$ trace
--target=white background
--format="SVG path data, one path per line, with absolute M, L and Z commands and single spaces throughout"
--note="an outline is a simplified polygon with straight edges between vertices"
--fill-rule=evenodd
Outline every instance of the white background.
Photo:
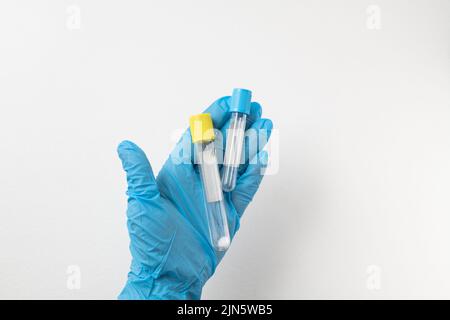
M 233 87 L 249 87 L 280 133 L 279 172 L 267 177 L 242 221 L 241 229 L 223 262 L 205 288 L 203 298 L 450 298 L 450 0 L 302 1 L 220 0 L 188 1 L 62 1 L 2 0 L 0 4 L 0 140 L 0 298 L 115 299 L 125 282 L 130 261 L 126 223 L 125 177 L 116 154 L 116 145 L 125 138 L 134 141 L 145 150 L 157 173 L 174 145 L 173 131 L 187 127 L 188 116 L 202 110 L 218 97 L 230 94 Z M 67 289 L 67 267 L 76 264 L 81 269 L 81 289 Z M 375 31 L 367 26 L 369 4 L 381 9 L 381 29 Z M 80 9 L 80 30 L 73 23 L 73 5 Z M 379 285 L 371 285 L 374 276 L 380 280 Z

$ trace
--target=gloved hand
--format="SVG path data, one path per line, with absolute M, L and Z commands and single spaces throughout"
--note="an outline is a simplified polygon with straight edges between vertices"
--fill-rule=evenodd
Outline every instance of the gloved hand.
M 128 188 L 128 207 L 127 212 L 132 262 L 127 282 L 118 299 L 200 299 L 202 288 L 214 272 L 224 253 L 215 251 L 210 243 L 202 190 L 198 169 L 190 160 L 180 163 L 169 157 L 156 179 L 145 154 L 138 146 L 129 141 L 123 141 L 118 147 L 118 153 L 127 176 Z M 257 152 L 256 148 L 247 148 L 245 164 L 241 165 L 236 188 L 230 193 L 224 193 L 231 238 L 239 228 L 239 222 L 244 211 L 256 192 L 263 177 L 262 170 L 267 163 L 267 153 L 263 151 Z M 204 113 L 210 113 L 216 129 L 221 129 L 224 141 L 230 118 L 228 113 L 230 97 L 225 97 L 216 101 Z M 265 132 L 269 138 L 273 123 L 267 119 L 261 119 L 262 108 L 258 103 L 252 102 L 247 128 Z M 182 143 L 191 139 L 188 129 L 173 152 L 177 152 Z M 249 164 L 248 159 L 254 159 Z

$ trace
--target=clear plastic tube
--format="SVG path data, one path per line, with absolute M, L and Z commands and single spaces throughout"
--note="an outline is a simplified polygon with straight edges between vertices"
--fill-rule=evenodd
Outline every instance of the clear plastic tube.
M 214 247 L 218 251 L 223 251 L 229 248 L 231 242 L 228 225 L 226 209 L 225 207 L 218 166 L 214 142 L 199 142 L 194 144 L 198 164 L 199 164 L 200 173 L 204 194 L 206 211 L 211 241 Z
M 243 151 L 246 117 L 247 117 L 245 113 L 233 112 L 231 115 L 230 126 L 227 132 L 227 137 L 225 154 L 222 175 L 222 187 L 225 192 L 231 192 L 236 186 L 237 175 Z

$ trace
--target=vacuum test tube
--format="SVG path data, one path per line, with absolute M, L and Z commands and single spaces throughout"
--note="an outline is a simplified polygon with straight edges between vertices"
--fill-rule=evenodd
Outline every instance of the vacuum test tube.
M 242 156 L 247 115 L 250 113 L 251 97 L 251 91 L 244 89 L 234 89 L 231 99 L 230 108 L 231 115 L 230 126 L 227 132 L 225 155 L 224 159 L 222 175 L 222 185 L 223 191 L 228 192 L 232 191 L 235 187 L 237 178 L 237 175 Z
M 204 195 L 206 212 L 209 230 L 210 238 L 214 248 L 218 251 L 224 251 L 229 247 L 231 242 L 228 225 L 227 217 L 221 183 L 216 154 L 214 141 L 215 137 L 212 120 L 210 114 L 193 115 L 190 119 L 190 130 L 196 158 L 199 168 Z

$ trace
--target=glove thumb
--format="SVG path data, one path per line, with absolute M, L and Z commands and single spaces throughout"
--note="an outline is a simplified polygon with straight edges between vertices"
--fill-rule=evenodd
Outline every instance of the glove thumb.
M 130 141 L 124 141 L 119 144 L 117 151 L 120 159 L 121 159 L 123 168 L 126 173 L 128 186 L 127 195 L 130 197 L 139 198 L 145 200 L 151 200 L 155 197 L 159 196 L 159 190 L 150 164 L 145 154 L 137 145 Z

